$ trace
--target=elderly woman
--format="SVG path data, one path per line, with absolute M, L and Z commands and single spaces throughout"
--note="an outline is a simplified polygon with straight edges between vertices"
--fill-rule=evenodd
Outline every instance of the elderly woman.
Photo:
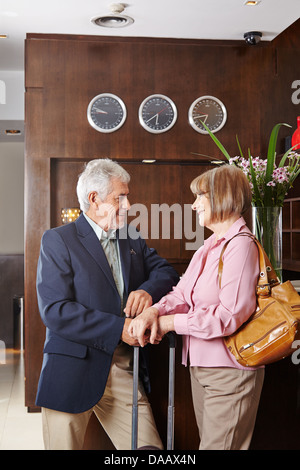
M 250 316 L 256 308 L 256 298 L 255 289 L 259 273 L 258 251 L 254 242 L 248 237 L 236 237 L 228 244 L 223 257 L 224 264 L 221 289 L 218 283 L 218 266 L 220 254 L 224 244 L 239 232 L 249 232 L 242 215 L 251 205 L 251 192 L 247 178 L 236 166 L 224 165 L 199 175 L 191 184 L 191 190 L 197 196 L 192 208 L 198 212 L 200 225 L 209 228 L 213 233 L 194 255 L 182 279 L 173 290 L 154 305 L 135 318 L 131 323 L 130 334 L 139 340 L 140 345 L 144 346 L 144 334 L 146 330 L 151 330 L 150 343 L 156 343 L 166 332 L 173 331 L 183 336 L 182 362 L 185 366 L 189 363 L 194 408 L 200 436 L 200 449 L 230 450 L 248 449 L 252 435 L 264 377 L 264 368 L 243 368 L 225 346 L 223 338 L 235 332 Z

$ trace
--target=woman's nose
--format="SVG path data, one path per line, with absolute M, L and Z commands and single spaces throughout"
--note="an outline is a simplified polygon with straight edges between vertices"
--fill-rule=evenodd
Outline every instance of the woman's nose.
M 197 210 L 198 200 L 196 199 L 192 205 L 192 207 L 191 205 L 192 210 Z

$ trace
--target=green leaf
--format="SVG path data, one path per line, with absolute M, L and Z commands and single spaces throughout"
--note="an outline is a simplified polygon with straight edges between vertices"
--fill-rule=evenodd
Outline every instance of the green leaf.
M 251 153 L 250 154 L 250 149 L 248 149 L 249 157 L 250 168 L 251 176 L 253 187 L 255 199 L 255 203 L 258 207 L 259 206 L 261 201 L 260 195 L 257 184 L 256 179 L 256 177 L 252 162 Z
M 272 205 L 271 202 L 272 189 L 266 184 L 271 181 L 276 155 L 276 147 L 278 135 L 281 126 L 292 127 L 285 123 L 277 123 L 273 128 L 270 136 L 267 157 L 267 163 L 265 183 L 264 194 L 264 198 L 265 206 L 267 207 Z
M 292 175 L 291 182 L 292 183 L 293 183 L 300 173 L 300 167 L 294 175 Z
M 273 128 L 270 136 L 268 149 L 267 158 L 266 180 L 266 184 L 267 183 L 271 180 L 271 178 L 273 172 L 276 155 L 276 147 L 278 135 L 281 126 L 291 127 L 291 126 L 285 123 L 277 123 Z
M 236 134 L 236 139 L 240 154 L 241 157 L 244 158 L 243 155 L 243 154 L 239 141 L 238 137 Z
M 205 123 L 201 121 L 202 124 L 209 134 L 210 136 L 218 147 L 225 157 L 229 160 L 231 158 L 229 154 L 225 148 L 217 138 L 210 130 L 206 125 Z
M 296 147 L 297 147 L 298 144 L 297 144 L 293 146 L 289 149 L 287 151 L 283 156 L 281 159 L 279 164 L 278 167 L 283 167 L 286 160 L 286 159 L 291 151 Z

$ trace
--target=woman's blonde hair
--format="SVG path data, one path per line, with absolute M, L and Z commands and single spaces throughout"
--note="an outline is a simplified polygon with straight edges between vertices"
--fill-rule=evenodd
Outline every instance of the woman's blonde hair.
M 240 169 L 233 165 L 225 164 L 221 166 L 205 172 L 193 180 L 190 187 L 193 194 L 198 195 L 205 192 L 210 201 L 211 209 L 211 222 L 221 222 L 225 220 L 230 216 L 234 214 L 241 215 L 250 207 L 252 196 L 250 185 L 246 176 Z

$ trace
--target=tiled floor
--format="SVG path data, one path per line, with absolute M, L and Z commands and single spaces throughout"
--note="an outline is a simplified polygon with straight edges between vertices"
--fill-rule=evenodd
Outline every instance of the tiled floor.
M 41 415 L 40 413 L 28 413 L 24 403 L 24 364 L 23 353 L 8 348 L 5 352 L 1 351 L 0 364 L 0 450 L 43 450 Z

